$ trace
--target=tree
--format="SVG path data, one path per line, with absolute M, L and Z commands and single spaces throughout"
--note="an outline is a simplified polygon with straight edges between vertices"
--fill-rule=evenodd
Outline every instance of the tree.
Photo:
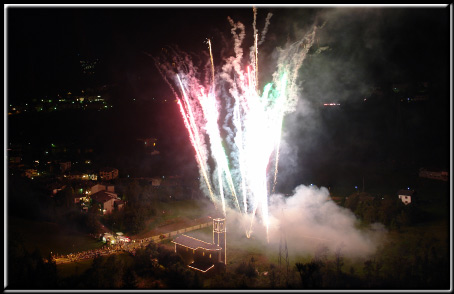
M 368 286 L 370 287 L 373 274 L 374 267 L 373 262 L 372 260 L 366 260 L 364 263 L 363 271 L 364 271 Z
M 311 261 L 311 262 L 303 264 L 304 263 L 296 263 L 295 265 L 300 275 L 301 280 L 303 288 L 313 289 L 315 288 L 319 288 L 321 285 L 321 279 L 320 270 L 321 266 L 319 262 Z
M 133 269 L 129 268 L 128 268 L 125 273 L 123 277 L 123 288 L 128 289 L 133 289 L 137 288 L 137 275 Z
M 343 246 L 342 244 L 336 249 L 335 254 L 335 258 L 336 274 L 339 276 L 342 272 L 342 267 L 344 264 L 344 260 L 342 252 L 342 248 Z
M 323 263 L 327 261 L 327 257 L 329 252 L 329 248 L 325 245 L 323 244 L 319 244 L 316 249 L 313 260 L 322 264 Z
M 276 266 L 274 264 L 270 264 L 269 276 L 270 282 L 270 286 L 271 288 L 275 288 L 276 286 Z
M 55 195 L 55 199 L 57 206 L 63 206 L 67 208 L 69 208 L 73 206 L 74 202 L 74 192 L 73 188 L 69 185 L 67 185 L 64 189 L 60 191 Z

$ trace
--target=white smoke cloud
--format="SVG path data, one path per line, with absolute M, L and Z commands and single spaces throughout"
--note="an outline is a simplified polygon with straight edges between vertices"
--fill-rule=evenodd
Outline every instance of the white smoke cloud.
M 343 255 L 351 257 L 360 257 L 373 254 L 385 235 L 385 230 L 381 224 L 373 224 L 367 229 L 357 229 L 358 220 L 351 211 L 338 205 L 330 199 L 328 190 L 324 187 L 308 186 L 301 185 L 295 188 L 293 195 L 287 196 L 278 194 L 270 196 L 269 209 L 270 224 L 269 231 L 269 243 L 267 239 L 265 229 L 258 218 L 254 219 L 252 238 L 259 239 L 263 246 L 277 252 L 282 238 L 286 239 L 289 256 L 313 255 L 320 246 L 326 246 L 332 254 L 341 247 Z M 251 219 L 233 211 L 229 211 L 227 218 L 227 224 L 228 238 L 232 244 L 237 246 L 249 241 L 245 236 L 245 229 L 251 224 Z

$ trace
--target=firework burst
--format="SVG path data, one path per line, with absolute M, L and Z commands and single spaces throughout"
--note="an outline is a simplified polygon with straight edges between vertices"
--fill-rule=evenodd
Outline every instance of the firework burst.
M 268 213 L 268 198 L 275 188 L 277 180 L 281 136 L 284 116 L 295 109 L 300 88 L 297 83 L 298 71 L 314 41 L 316 26 L 304 38 L 277 50 L 279 54 L 276 70 L 272 76 L 272 82 L 259 89 L 259 48 L 265 38 L 271 16 L 267 14 L 265 27 L 262 31 L 260 42 L 256 27 L 256 9 L 254 9 L 254 45 L 250 48 L 249 60 L 244 61 L 242 45 L 246 36 L 244 25 L 229 18 L 234 45 L 234 55 L 225 59 L 225 63 L 216 70 L 214 65 L 211 40 L 207 40 L 209 57 L 202 71 L 195 65 L 190 55 L 171 49 L 171 60 L 162 60 L 155 58 L 156 66 L 176 97 L 191 143 L 194 148 L 199 169 L 202 186 L 217 208 L 226 216 L 228 208 L 237 210 L 249 218 L 249 224 L 244 228 L 246 236 L 250 236 L 253 229 L 254 219 L 258 217 L 268 233 L 269 222 Z

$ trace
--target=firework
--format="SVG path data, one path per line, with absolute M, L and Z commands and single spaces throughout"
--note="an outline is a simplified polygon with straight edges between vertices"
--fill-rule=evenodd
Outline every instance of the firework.
M 209 59 L 203 71 L 196 67 L 188 54 L 174 50 L 171 62 L 161 62 L 155 58 L 156 65 L 176 96 L 190 139 L 195 151 L 201 177 L 201 185 L 205 188 L 207 194 L 217 207 L 221 207 L 225 217 L 228 208 L 237 210 L 249 218 L 250 222 L 244 229 L 247 237 L 251 235 L 257 216 L 268 232 L 269 223 L 268 214 L 268 196 L 274 191 L 277 181 L 281 135 L 284 116 L 295 109 L 298 97 L 297 92 L 300 88 L 297 83 L 298 71 L 314 41 L 315 28 L 302 39 L 279 50 L 279 56 L 272 82 L 259 89 L 258 56 L 259 46 L 263 43 L 271 15 L 267 16 L 260 42 L 256 27 L 256 10 L 254 7 L 254 45 L 250 48 L 249 61 L 244 62 L 242 44 L 245 37 L 245 26 L 228 18 L 232 27 L 231 32 L 233 37 L 235 54 L 226 59 L 224 64 L 215 71 L 211 40 L 207 39 L 209 54 Z M 209 165 L 209 157 L 215 165 Z M 274 163 L 271 173 L 268 168 Z M 268 188 L 272 181 L 272 189 Z

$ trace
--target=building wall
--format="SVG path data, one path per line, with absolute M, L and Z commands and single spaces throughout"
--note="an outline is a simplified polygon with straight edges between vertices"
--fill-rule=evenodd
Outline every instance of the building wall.
M 100 171 L 100 176 L 102 180 L 111 180 L 117 178 L 119 173 L 118 169 L 114 169 L 111 171 Z
M 399 195 L 399 199 L 401 199 L 401 200 L 405 205 L 406 203 L 406 205 L 411 203 L 411 196 L 405 195 Z
M 198 248 L 200 249 L 195 250 L 194 261 L 200 262 L 203 263 L 214 263 L 218 262 L 219 258 L 219 255 L 220 251 L 216 251 L 206 250 L 202 248 Z
M 103 208 L 105 211 L 105 212 L 103 211 L 103 214 L 108 214 L 112 213 L 112 212 L 114 208 L 114 203 L 115 199 L 111 199 L 103 203 Z
M 94 194 L 100 191 L 106 190 L 106 186 L 98 184 L 90 188 L 90 194 Z
M 190 264 L 194 262 L 207 263 L 211 263 L 215 264 L 217 261 L 218 263 L 220 251 L 214 251 L 208 250 L 201 248 L 196 249 L 196 250 L 177 244 L 175 244 L 175 252 L 180 255 L 185 263 L 186 264 Z
M 178 244 L 175 244 L 175 252 L 180 255 L 183 260 L 185 264 L 189 264 L 193 262 L 194 260 L 194 250 L 191 249 L 187 247 L 182 246 Z

